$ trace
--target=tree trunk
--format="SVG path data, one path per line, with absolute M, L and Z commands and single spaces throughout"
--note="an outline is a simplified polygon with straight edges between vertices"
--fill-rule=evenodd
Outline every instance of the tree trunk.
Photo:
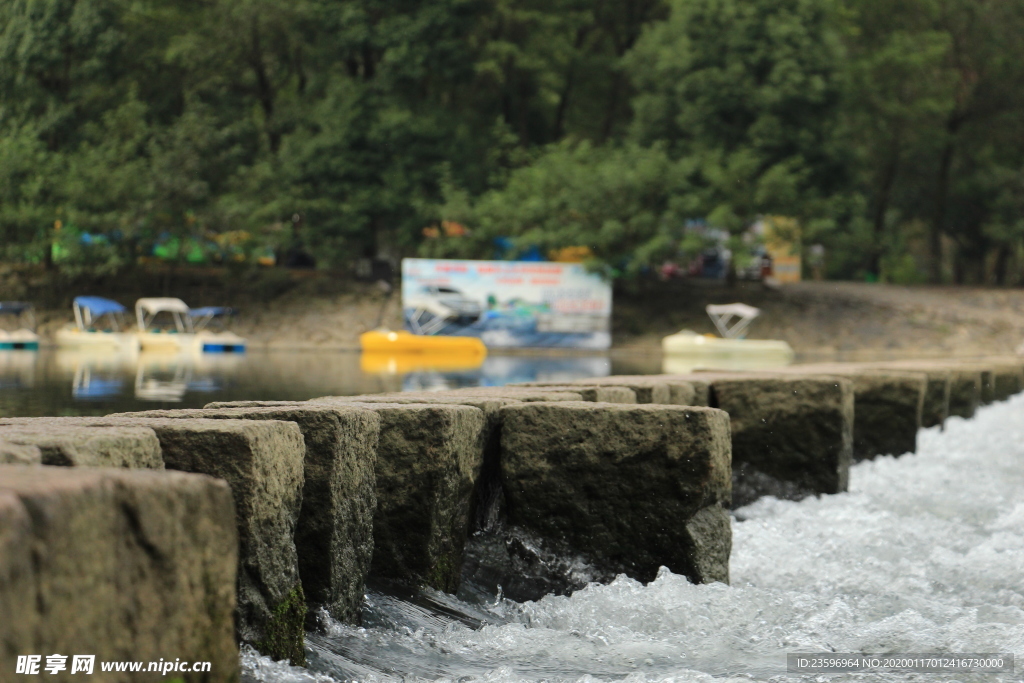
M 949 183 L 949 179 L 954 151 L 954 137 L 959 124 L 952 120 L 947 127 L 947 140 L 944 146 L 940 160 L 935 197 L 933 220 L 929 232 L 929 283 L 934 284 L 942 284 L 942 248 L 941 237 L 945 230 L 946 208 Z
M 953 258 L 953 283 L 957 285 L 963 285 L 965 282 L 966 266 L 964 257 L 960 249 L 957 250 Z
M 560 94 L 558 106 L 556 110 L 555 119 L 552 132 L 552 140 L 557 141 L 563 138 L 566 113 L 572 89 L 575 69 L 574 64 L 570 64 L 564 85 Z
M 599 143 L 607 142 L 611 135 L 616 118 L 616 114 L 621 96 L 622 80 L 622 75 L 617 71 L 613 74 L 607 107 L 599 136 Z
M 996 257 L 994 267 L 994 276 L 995 284 L 1001 287 L 1006 285 L 1006 279 L 1010 254 L 1010 250 L 1007 244 L 1002 244 L 997 249 Z
M 893 146 L 893 153 L 884 168 L 881 176 L 877 202 L 873 218 L 873 225 L 874 245 L 868 270 L 879 279 L 881 275 L 881 261 L 884 254 L 884 247 L 883 242 L 885 230 L 885 218 L 891 198 L 892 188 L 894 184 L 899 164 L 899 144 L 898 139 Z
M 251 26 L 252 41 L 249 61 L 257 81 L 257 97 L 264 113 L 265 123 L 265 128 L 268 138 L 271 152 L 277 153 L 280 142 L 280 134 L 275 128 L 273 117 L 274 112 L 275 96 L 274 89 L 263 58 L 260 33 L 258 23 L 254 17 Z

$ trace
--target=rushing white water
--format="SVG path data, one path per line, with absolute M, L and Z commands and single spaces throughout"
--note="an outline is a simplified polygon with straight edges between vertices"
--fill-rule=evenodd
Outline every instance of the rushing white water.
M 430 610 L 376 595 L 369 611 L 374 626 L 359 629 L 332 622 L 327 633 L 309 636 L 310 671 L 272 662 L 250 650 L 242 655 L 245 681 L 328 683 L 347 680 L 574 681 L 675 682 L 761 680 L 866 681 L 1024 681 L 1024 399 L 1024 395 L 983 409 L 972 420 L 950 419 L 944 432 L 933 429 L 920 432 L 918 454 L 861 463 L 852 468 L 850 493 L 792 502 L 766 498 L 736 512 L 730 585 L 693 585 L 666 570 L 649 586 L 621 577 L 609 585 L 592 585 L 567 597 L 550 596 L 531 604 L 500 601 L 483 608 L 461 607 L 485 626 L 474 628 Z M 1012 652 L 1017 654 L 1017 674 L 786 674 L 786 652 Z

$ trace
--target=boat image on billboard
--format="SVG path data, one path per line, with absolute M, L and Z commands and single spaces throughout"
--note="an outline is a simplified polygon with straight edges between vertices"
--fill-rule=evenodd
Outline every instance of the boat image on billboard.
M 404 259 L 402 263 L 402 303 L 406 328 L 414 334 L 478 337 L 490 348 L 541 347 L 607 349 L 610 345 L 611 286 L 598 275 L 588 272 L 582 264 L 568 263 L 414 259 Z

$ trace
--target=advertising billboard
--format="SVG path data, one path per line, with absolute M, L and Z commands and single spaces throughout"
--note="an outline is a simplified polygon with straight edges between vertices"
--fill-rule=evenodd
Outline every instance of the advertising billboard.
M 406 328 L 413 333 L 479 337 L 490 348 L 550 347 L 565 348 L 606 349 L 610 347 L 611 285 L 579 263 L 410 259 L 402 259 L 402 303 Z

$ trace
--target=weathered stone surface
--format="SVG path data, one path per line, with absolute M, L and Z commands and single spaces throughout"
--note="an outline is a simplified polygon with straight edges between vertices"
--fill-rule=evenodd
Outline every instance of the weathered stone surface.
M 828 376 L 802 376 L 761 373 L 732 374 L 702 373 L 701 378 L 711 383 L 711 405 L 727 412 L 731 419 L 733 472 L 733 502 L 736 507 L 750 503 L 759 496 L 768 494 L 797 498 L 807 494 L 838 493 L 847 489 L 853 448 L 854 404 L 854 384 L 847 378 Z
M 927 381 L 924 398 L 922 405 L 921 426 L 926 428 L 943 425 L 949 414 L 950 391 L 952 382 L 952 371 L 947 367 L 942 366 L 936 367 L 923 364 L 905 364 L 896 362 L 884 364 L 873 364 L 867 367 L 897 370 L 908 370 L 925 374 Z
M 203 406 L 203 409 L 215 410 L 229 408 L 246 408 L 269 407 L 287 407 L 297 405 L 305 401 L 269 400 L 243 400 L 241 401 L 217 401 L 208 403 Z
M 80 418 L 3 418 L 0 424 L 61 425 L 71 423 L 90 426 L 144 427 L 156 432 L 166 468 L 210 475 L 227 480 L 234 497 L 240 548 L 239 556 L 237 625 L 239 637 L 269 656 L 301 663 L 305 661 L 303 628 L 306 610 L 299 577 L 294 539 L 303 483 L 304 441 L 298 426 L 292 422 L 272 421 L 149 418 L 129 417 L 84 417 Z
M 983 383 L 983 373 L 977 370 L 952 367 L 951 372 L 949 407 L 949 415 L 965 418 L 973 417 L 977 408 L 981 403 L 981 398 Z
M 178 674 L 189 683 L 233 682 L 239 680 L 239 662 L 234 630 L 237 541 L 231 492 L 225 483 L 209 477 L 176 472 L 0 465 L 0 669 L 3 680 L 13 680 L 17 655 L 59 653 L 69 656 L 67 670 L 46 680 L 77 681 L 83 674 L 70 675 L 72 654 L 96 655 L 94 679 L 116 683 L 163 681 L 163 675 L 140 673 L 100 673 L 99 661 L 156 661 L 167 658 L 211 662 L 210 673 Z
M 553 392 L 556 400 L 581 400 L 595 402 L 622 403 L 636 403 L 636 394 L 630 387 L 614 385 L 562 384 L 541 387 L 514 386 L 496 387 L 477 387 L 454 390 L 446 393 L 471 395 L 482 395 L 505 396 L 512 398 L 523 396 L 533 399 L 547 398 L 551 395 L 546 392 Z M 537 390 L 543 388 L 543 393 Z
M 672 400 L 671 388 L 665 381 L 656 381 L 644 376 L 616 376 L 612 377 L 589 378 L 583 386 L 621 386 L 631 389 L 634 393 L 637 404 L 670 404 Z M 540 389 L 565 386 L 565 383 L 545 382 L 530 382 L 512 385 L 508 388 L 523 387 L 532 387 Z M 577 382 L 570 382 L 570 386 Z
M 565 385 L 550 387 L 554 390 L 578 393 L 582 400 L 590 402 L 633 404 L 637 404 L 636 392 L 627 386 L 607 385 Z
M 923 372 L 928 379 L 922 404 L 921 426 L 925 428 L 943 425 L 948 416 L 952 373 L 942 370 L 928 370 Z
M 854 459 L 860 460 L 873 458 L 880 454 L 900 455 L 916 451 L 916 436 L 922 422 L 921 415 L 927 384 L 927 377 L 919 373 L 903 373 L 888 371 L 871 372 L 852 374 L 855 394 Z
M 673 388 L 667 382 L 650 380 L 649 378 L 638 376 L 617 376 L 615 377 L 598 377 L 592 382 L 588 380 L 588 386 L 623 386 L 631 389 L 636 397 L 638 403 L 673 404 Z M 677 398 L 685 401 L 686 396 L 679 396 L 677 386 Z M 681 405 L 686 403 L 680 401 Z
M 318 402 L 339 402 L 343 404 L 356 402 L 401 404 L 464 405 L 482 410 L 485 420 L 484 432 L 482 439 L 482 463 L 470 509 L 470 531 L 493 528 L 497 523 L 504 504 L 499 471 L 500 445 L 500 409 L 506 405 L 522 403 L 519 399 L 506 396 L 499 396 L 426 391 L 428 392 L 406 392 L 385 396 L 323 397 L 311 400 Z M 555 392 L 560 400 L 565 392 Z
M 729 516 L 721 507 L 729 505 L 731 481 L 728 415 L 710 408 L 572 402 L 523 404 L 502 409 L 502 470 L 509 502 L 509 521 L 559 542 L 565 542 L 578 552 L 641 580 L 650 581 L 662 565 L 697 582 L 728 581 L 728 560 L 731 544 Z
M 665 374 L 648 376 L 648 380 L 667 383 L 670 390 L 670 404 L 680 405 L 708 406 L 710 385 L 699 373 L 684 375 Z M 639 380 L 645 376 L 633 376 Z
M 200 410 L 147 411 L 123 416 L 146 417 L 268 420 L 295 422 L 300 428 L 305 443 L 304 482 L 301 505 L 295 536 L 299 571 L 306 600 L 312 608 L 309 616 L 315 618 L 316 607 L 325 606 L 336 619 L 357 624 L 373 550 L 372 520 L 376 507 L 375 469 L 381 417 L 368 409 L 346 405 L 327 406 L 309 403 L 297 403 L 289 406 Z
M 564 386 L 571 387 L 577 385 L 586 386 L 625 387 L 634 391 L 637 403 L 648 403 L 674 405 L 701 406 L 708 406 L 708 383 L 691 375 L 683 377 L 672 375 L 617 375 L 614 376 L 575 380 Z M 549 388 L 556 388 L 554 383 L 537 382 L 513 386 L 543 386 Z
M 930 373 L 949 372 L 948 402 L 946 415 L 967 418 L 972 417 L 981 401 L 983 384 L 983 377 L 980 368 L 965 365 L 957 360 L 932 359 L 906 360 L 872 364 L 872 366 L 903 370 L 920 371 Z M 934 426 L 934 419 L 929 419 L 925 416 L 930 412 L 927 407 L 929 404 L 927 398 L 922 413 L 922 426 Z
M 42 463 L 47 465 L 68 466 L 118 467 L 160 469 L 164 467 L 158 439 L 152 429 L 136 426 L 101 427 L 86 426 L 65 418 L 50 418 L 45 423 L 23 420 L 18 424 L 9 424 L 9 419 L 0 419 L 0 424 L 8 423 L 0 428 L 0 439 L 9 443 L 35 447 L 39 450 Z
M 304 626 L 306 607 L 298 572 L 297 554 L 294 540 L 304 481 L 304 441 L 298 426 L 292 422 L 237 420 L 190 420 L 145 418 L 100 418 L 129 421 L 154 428 L 159 439 L 167 468 L 212 475 L 227 480 L 235 497 L 240 546 L 238 593 L 238 630 L 241 640 L 252 644 L 261 652 L 276 659 L 289 659 L 294 663 L 305 663 Z
M 42 464 L 42 454 L 39 448 L 33 445 L 26 445 L 0 441 L 0 464 Z
M 486 423 L 482 410 L 466 405 L 361 403 L 380 414 L 381 423 L 376 472 L 378 506 L 374 521 L 374 552 L 371 574 L 380 578 L 420 583 L 451 593 L 458 589 L 465 541 L 468 534 L 476 483 L 482 469 Z
M 926 374 L 907 371 L 873 368 L 843 364 L 796 366 L 785 368 L 786 372 L 797 374 L 808 372 L 848 377 L 854 384 L 855 408 L 853 457 L 858 461 L 884 454 L 899 455 L 916 451 L 916 437 L 922 421 L 921 416 L 928 380 Z
M 485 419 L 481 451 L 482 465 L 476 480 L 476 491 L 472 498 L 469 515 L 471 530 L 492 528 L 497 522 L 503 508 L 504 498 L 499 475 L 499 459 L 500 409 L 506 405 L 524 402 L 517 397 L 465 394 L 425 391 L 351 396 L 327 396 L 309 400 L 313 403 L 321 403 L 347 405 L 358 404 L 425 405 L 460 405 L 473 407 L 482 411 Z M 218 402 L 207 404 L 206 408 L 266 407 L 295 405 L 293 402 L 266 401 L 247 401 L 243 402 Z M 579 401 L 579 393 L 551 392 L 556 400 L 565 400 L 567 396 Z M 526 398 L 534 400 L 542 395 L 527 393 Z
M 1002 401 L 1024 390 L 1024 367 L 1019 360 L 1007 361 L 995 360 L 989 362 L 992 372 L 992 397 L 994 401 Z
M 513 399 L 520 402 L 555 401 L 578 401 L 583 399 L 579 391 L 558 391 L 546 388 L 512 387 L 508 387 L 484 387 L 424 393 L 435 393 L 442 397 L 453 397 L 470 396 Z M 404 398 L 408 392 L 392 395 L 393 397 Z
M 981 377 L 981 387 L 979 401 L 980 405 L 989 405 L 995 401 L 995 397 L 994 376 L 991 368 L 987 366 L 978 366 Z

